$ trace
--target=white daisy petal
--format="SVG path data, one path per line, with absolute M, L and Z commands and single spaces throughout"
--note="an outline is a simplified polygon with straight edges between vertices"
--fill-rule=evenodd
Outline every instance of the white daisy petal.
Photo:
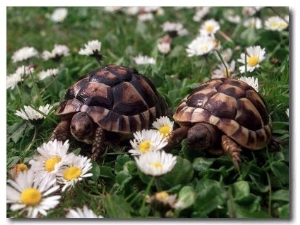
M 21 172 L 16 178 L 14 182 L 8 180 L 7 190 L 8 190 L 6 195 L 7 203 L 11 204 L 10 207 L 11 210 L 16 211 L 21 210 L 20 214 L 27 211 L 27 217 L 35 218 L 39 213 L 43 215 L 47 215 L 46 210 L 53 208 L 59 203 L 61 196 L 57 195 L 49 196 L 56 190 L 60 187 L 56 185 L 52 178 L 38 179 L 34 179 L 40 175 L 36 174 L 31 168 L 27 171 Z M 15 188 L 15 191 L 10 190 Z
M 139 156 L 140 157 L 135 157 L 135 160 L 138 168 L 144 173 L 148 175 L 155 176 L 160 176 L 169 172 L 172 170 L 176 163 L 176 157 L 171 154 L 167 153 L 163 151 L 150 151 L 146 153 Z
M 156 130 L 147 130 L 143 129 L 145 130 L 135 132 L 134 135 L 134 139 L 130 141 L 132 148 L 132 149 L 128 151 L 133 155 L 138 155 L 143 154 L 149 151 L 157 151 L 161 149 L 167 145 L 167 141 L 165 139 L 162 134 L 161 134 Z
M 70 210 L 66 216 L 66 218 L 103 218 L 103 216 L 98 216 L 90 209 L 85 205 L 84 204 L 83 209 L 79 208 L 73 209 Z

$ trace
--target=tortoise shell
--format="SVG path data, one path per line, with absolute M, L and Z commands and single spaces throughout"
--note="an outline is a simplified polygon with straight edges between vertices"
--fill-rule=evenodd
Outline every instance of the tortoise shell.
M 136 69 L 123 66 L 118 66 L 112 64 L 96 70 L 89 73 L 78 81 L 68 89 L 65 95 L 65 99 L 61 103 L 55 114 L 59 116 L 71 115 L 77 112 L 86 112 L 93 120 L 97 124 L 107 131 L 126 133 L 131 133 L 140 130 L 149 128 L 154 120 L 158 117 L 165 115 L 167 107 L 166 103 L 149 79 L 139 73 Z
M 253 150 L 261 149 L 269 143 L 272 132 L 272 122 L 267 110 L 265 102 L 258 92 L 245 82 L 231 78 L 222 78 L 218 79 L 213 79 L 200 85 L 196 88 L 180 102 L 173 116 L 174 120 L 182 126 L 192 126 L 193 124 L 201 122 L 211 124 L 215 126 L 225 134 L 234 140 L 243 147 Z

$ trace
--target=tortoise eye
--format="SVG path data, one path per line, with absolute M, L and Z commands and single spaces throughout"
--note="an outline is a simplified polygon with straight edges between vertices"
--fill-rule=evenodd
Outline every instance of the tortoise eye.
M 86 130 L 89 131 L 91 128 L 91 124 L 89 122 L 86 126 Z

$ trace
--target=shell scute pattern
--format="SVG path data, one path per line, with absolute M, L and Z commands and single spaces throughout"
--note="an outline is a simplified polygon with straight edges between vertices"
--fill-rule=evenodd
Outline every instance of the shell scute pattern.
M 128 133 L 147 128 L 151 125 L 152 121 L 166 113 L 167 106 L 165 102 L 159 94 L 153 84 L 145 77 L 138 73 L 135 69 L 131 68 L 113 65 L 109 65 L 92 72 L 83 77 L 67 90 L 64 101 L 60 105 L 56 112 L 56 115 L 65 115 L 80 112 L 86 112 L 92 118 L 94 122 L 98 124 L 106 130 L 123 133 Z
M 190 126 L 195 123 L 201 122 L 213 124 L 224 133 L 232 138 L 238 143 L 246 148 L 255 149 L 260 149 L 266 145 L 271 136 L 272 128 L 271 120 L 262 97 L 250 86 L 246 83 L 235 79 L 227 78 L 220 78 L 211 80 L 201 85 L 195 89 L 181 101 L 173 116 L 176 121 L 183 126 Z

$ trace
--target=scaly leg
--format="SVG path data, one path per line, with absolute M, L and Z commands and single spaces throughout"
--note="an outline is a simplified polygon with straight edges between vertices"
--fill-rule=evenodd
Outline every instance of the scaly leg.
M 167 151 L 169 151 L 174 147 L 179 144 L 180 144 L 181 141 L 187 137 L 187 132 L 188 134 L 189 127 L 181 127 L 177 129 L 172 131 L 166 138 L 168 144 L 164 149 Z
M 67 139 L 68 135 L 70 132 L 70 119 L 65 119 L 61 121 L 54 130 L 51 136 L 51 138 L 50 140 L 52 141 L 56 139 L 59 141 L 65 141 Z
M 239 170 L 239 166 L 241 162 L 240 156 L 241 150 L 241 149 L 237 144 L 237 143 L 232 140 L 232 139 L 225 135 L 223 135 L 222 138 L 222 142 L 221 144 L 224 151 L 224 152 L 230 156 L 237 170 Z
M 104 144 L 105 140 L 105 136 L 104 131 L 100 126 L 98 126 L 95 131 L 94 137 L 92 145 L 92 152 L 91 159 L 92 161 L 96 161 L 103 153 L 105 145 Z

